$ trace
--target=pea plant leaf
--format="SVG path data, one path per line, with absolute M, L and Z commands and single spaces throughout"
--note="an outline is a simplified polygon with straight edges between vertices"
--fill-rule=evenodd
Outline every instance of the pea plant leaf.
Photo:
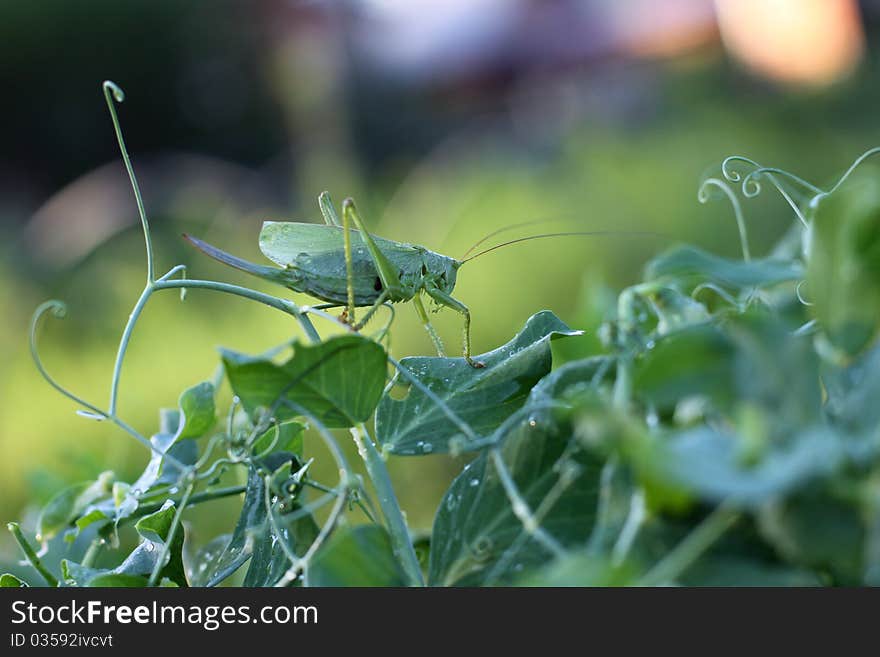
M 680 246 L 666 252 L 653 259 L 646 267 L 645 280 L 661 282 L 668 279 L 689 288 L 705 283 L 711 283 L 732 291 L 737 292 L 751 288 L 771 286 L 781 283 L 800 280 L 803 276 L 803 268 L 794 261 L 771 258 L 746 261 L 723 258 L 692 246 Z
M 552 360 L 550 342 L 556 338 L 579 335 L 580 331 L 573 331 L 548 310 L 531 317 L 520 332 L 504 346 L 477 357 L 486 367 L 476 370 L 462 358 L 418 357 L 404 358 L 400 363 L 409 375 L 397 374 L 381 399 L 376 414 L 376 435 L 383 448 L 395 454 L 410 455 L 450 451 L 450 443 L 457 440 L 459 448 L 468 449 L 468 438 L 489 436 L 507 418 L 524 404 L 533 385 L 550 371 Z M 472 436 L 463 435 L 461 425 L 449 417 L 451 413 L 471 428 Z M 418 381 L 419 385 L 412 385 L 410 377 Z
M 281 526 L 282 536 L 276 536 L 269 521 L 264 476 L 256 465 L 249 468 L 247 486 L 241 513 L 233 533 L 222 546 L 214 545 L 201 564 L 195 575 L 197 585 L 216 586 L 228 578 L 251 558 L 251 563 L 245 576 L 244 586 L 270 586 L 276 583 L 291 564 L 279 542 L 284 540 L 294 553 L 304 551 L 320 531 L 311 514 L 307 514 L 292 523 L 285 522 L 282 514 L 276 523 Z M 278 466 L 291 456 L 276 452 L 261 461 L 262 468 L 266 470 Z M 299 505 L 292 499 L 288 504 L 290 512 L 299 512 Z
M 732 384 L 736 349 L 729 336 L 713 324 L 697 324 L 674 331 L 656 340 L 655 344 L 638 358 L 635 364 L 634 391 L 643 402 L 653 405 L 659 410 L 672 409 L 681 399 L 700 396 L 710 397 L 718 403 L 727 404 L 735 394 Z
M 874 577 L 873 585 L 877 585 L 877 572 L 866 572 L 866 557 L 870 556 L 868 530 L 865 519 L 869 516 L 861 509 L 821 486 L 817 486 L 809 490 L 803 490 L 764 508 L 759 518 L 762 533 L 773 546 L 792 563 L 821 572 L 830 572 L 838 582 L 847 585 L 865 583 L 863 576 Z
M 404 586 L 406 580 L 394 555 L 389 535 L 383 527 L 376 525 L 361 525 L 340 529 L 325 547 L 317 554 L 308 571 L 308 585 L 324 587 L 373 587 Z
M 42 542 L 48 541 L 62 530 L 68 527 L 92 504 L 110 493 L 113 476 L 112 472 L 103 472 L 94 482 L 87 482 L 71 486 L 61 491 L 51 498 L 41 511 L 37 524 L 37 539 Z
M 346 335 L 331 338 L 317 345 L 295 344 L 293 357 L 280 365 L 268 359 L 248 356 L 227 350 L 222 350 L 222 359 L 230 384 L 246 410 L 253 416 L 260 409 L 271 409 L 276 418 L 289 418 L 301 414 L 287 401 L 302 407 L 328 427 L 349 427 L 369 419 L 379 401 L 386 380 L 386 353 L 380 345 L 360 335 Z
M 28 584 L 14 575 L 8 573 L 0 575 L 0 588 L 23 588 L 28 586 Z
M 812 232 L 809 242 L 807 277 L 807 294 L 813 304 L 810 308 L 831 344 L 851 356 L 862 350 L 876 334 L 880 321 L 880 177 L 880 170 L 874 167 L 859 170 L 841 187 L 831 194 L 821 196 L 811 205 Z
M 814 480 L 828 475 L 840 464 L 842 455 L 835 435 L 826 429 L 816 428 L 781 444 L 774 444 L 767 448 L 755 459 L 750 459 L 743 442 L 735 435 L 701 426 L 656 439 L 650 457 L 644 461 L 650 464 L 652 479 L 661 480 L 671 487 L 682 489 L 705 501 L 717 503 L 725 501 L 745 507 L 755 507 L 776 497 L 792 492 Z
M 536 514 L 540 513 L 537 526 L 564 547 L 587 540 L 595 517 L 598 490 L 597 477 L 599 464 L 592 456 L 573 442 L 571 428 L 567 423 L 535 423 L 525 420 L 510 428 L 496 457 L 491 451 L 484 451 L 456 478 L 443 498 L 434 521 L 429 562 L 429 584 L 442 586 L 457 585 L 471 586 L 511 582 L 552 556 L 546 545 L 533 536 L 514 512 L 514 506 L 505 488 L 495 459 L 499 457 L 525 504 Z
M 823 388 L 827 396 L 826 413 L 837 425 L 850 434 L 867 436 L 872 444 L 876 444 L 876 428 L 880 422 L 880 404 L 874 404 L 874 400 L 880 399 L 880 345 L 876 345 L 859 359 L 843 367 L 835 367 L 826 363 L 823 368 L 822 375 Z M 869 458 L 877 452 L 872 450 L 865 455 Z
M 62 561 L 62 573 L 66 582 L 77 586 L 120 587 L 139 587 L 146 586 L 154 568 L 165 551 L 176 510 L 174 503 L 169 499 L 160 509 L 139 519 L 134 526 L 141 538 L 140 542 L 121 564 L 112 569 L 93 569 L 68 560 Z M 184 540 L 184 527 L 179 525 L 167 548 L 168 560 L 160 571 L 160 577 L 182 587 L 188 586 L 183 564 L 182 555 Z
M 175 438 L 177 440 L 200 437 L 209 431 L 215 424 L 215 391 L 213 385 L 209 382 L 203 382 L 184 391 L 181 395 L 178 403 L 180 416 Z

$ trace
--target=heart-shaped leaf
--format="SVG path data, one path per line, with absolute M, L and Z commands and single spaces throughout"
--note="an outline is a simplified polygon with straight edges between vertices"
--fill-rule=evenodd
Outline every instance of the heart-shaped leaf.
M 467 450 L 475 437 L 487 437 L 508 417 L 522 407 L 532 387 L 550 371 L 552 362 L 550 343 L 555 338 L 581 334 L 568 327 L 551 312 L 543 311 L 531 317 L 523 328 L 510 342 L 495 350 L 477 357 L 486 367 L 475 370 L 462 358 L 418 357 L 403 358 L 400 365 L 407 370 L 408 376 L 397 374 L 379 404 L 376 415 L 376 435 L 383 448 L 395 454 L 412 455 L 451 451 L 450 443 L 457 440 L 459 449 Z M 471 429 L 471 435 L 464 434 L 460 423 L 453 420 L 450 415 L 456 416 Z M 420 385 L 412 385 L 410 378 L 416 379 Z M 402 391 L 406 394 L 402 399 L 397 393 Z
M 244 407 L 252 415 L 260 409 L 270 409 L 275 417 L 286 418 L 300 415 L 296 407 L 301 407 L 329 427 L 349 427 L 370 418 L 379 400 L 386 380 L 386 355 L 382 347 L 367 338 L 357 335 L 346 335 L 331 338 L 317 345 L 295 345 L 293 358 L 280 365 L 268 359 L 248 356 L 225 350 L 221 352 L 228 379 Z

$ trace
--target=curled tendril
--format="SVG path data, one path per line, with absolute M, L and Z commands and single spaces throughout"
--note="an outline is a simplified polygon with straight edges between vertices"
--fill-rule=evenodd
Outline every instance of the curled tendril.
M 822 189 L 800 177 L 781 168 L 760 166 L 749 173 L 743 181 L 744 191 L 745 194 L 745 186 L 751 182 L 756 187 L 760 190 L 760 186 L 756 180 L 763 175 L 770 177 L 774 175 L 782 176 L 786 178 L 790 181 L 800 185 L 813 194 L 818 194 L 823 193 Z
M 721 170 L 724 177 L 730 182 L 740 182 L 744 176 L 738 171 L 731 168 L 731 162 L 739 162 L 747 164 L 755 168 L 760 168 L 760 165 L 755 161 L 743 156 L 734 155 L 724 159 L 721 166 Z
M 67 314 L 67 305 L 58 300 L 49 300 L 38 306 L 32 317 L 29 333 L 29 345 L 32 358 L 39 373 L 50 385 L 60 393 L 85 409 L 86 417 L 105 419 L 108 417 L 107 413 L 73 393 L 53 378 L 44 366 L 38 350 L 36 336 L 39 323 L 42 317 L 49 312 L 57 319 L 64 319 Z
M 759 178 L 766 177 L 787 202 L 803 225 L 808 226 L 807 221 L 797 202 L 793 199 L 791 194 L 781 183 L 777 176 L 783 176 L 789 180 L 803 186 L 814 195 L 822 193 L 822 190 L 803 179 L 782 169 L 771 167 L 766 167 L 747 157 L 735 155 L 727 157 L 722 163 L 721 168 L 723 176 L 730 182 L 741 183 L 741 191 L 744 197 L 753 198 L 759 195 L 762 189 Z M 745 175 L 731 166 L 735 162 L 743 163 L 752 167 L 752 171 Z
M 141 221 L 145 244 L 147 263 L 147 280 L 149 284 L 155 281 L 154 273 L 155 269 L 151 233 L 142 197 L 125 143 L 114 102 L 119 103 L 124 102 L 125 94 L 121 88 L 110 80 L 105 80 L 102 86 L 124 164 L 127 171 Z
M 704 204 L 708 202 L 711 197 L 710 192 L 710 188 L 714 187 L 720 190 L 728 199 L 733 207 L 736 222 L 739 233 L 743 257 L 746 262 L 750 261 L 750 254 L 748 242 L 747 230 L 739 200 L 734 193 L 728 184 L 722 180 L 717 178 L 707 178 L 699 187 L 697 196 L 700 203 Z
M 802 288 L 806 281 L 801 279 L 798 283 L 795 289 L 796 296 L 798 300 L 802 305 L 807 306 L 813 306 L 814 303 L 807 301 L 804 297 L 802 293 Z
M 102 85 L 105 93 L 108 97 L 112 94 L 113 99 L 118 103 L 124 102 L 125 98 L 125 92 L 116 84 L 109 80 L 105 80 Z

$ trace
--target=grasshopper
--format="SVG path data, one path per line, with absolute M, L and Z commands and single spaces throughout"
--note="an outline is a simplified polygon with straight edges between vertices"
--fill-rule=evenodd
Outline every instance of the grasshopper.
M 433 252 L 424 247 L 371 236 L 351 199 L 343 201 L 341 224 L 328 193 L 323 191 L 318 200 L 325 224 L 265 221 L 260 234 L 260 250 L 280 268 L 254 264 L 225 252 L 192 236 L 183 235 L 189 242 L 206 254 L 225 264 L 327 302 L 327 307 L 345 306 L 343 318 L 355 330 L 360 330 L 383 304 L 411 301 L 440 355 L 445 355 L 440 340 L 432 326 L 421 298 L 424 293 L 440 306 L 451 308 L 463 316 L 463 357 L 473 368 L 480 368 L 484 365 L 471 357 L 470 312 L 467 306 L 452 296 L 458 270 L 464 261 Z M 368 308 L 360 322 L 355 321 L 355 307 Z M 362 246 L 352 247 L 353 235 L 362 242 Z

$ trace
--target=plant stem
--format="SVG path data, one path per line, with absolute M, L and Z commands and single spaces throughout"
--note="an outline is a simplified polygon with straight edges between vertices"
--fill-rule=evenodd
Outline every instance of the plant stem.
M 7 526 L 26 558 L 31 565 L 43 578 L 49 587 L 57 587 L 60 583 L 43 564 L 31 545 L 26 539 L 21 531 L 19 524 L 11 521 Z
M 130 315 L 125 327 L 119 344 L 112 377 L 111 384 L 110 398 L 108 406 L 108 413 L 113 417 L 116 413 L 119 383 L 123 361 L 135 325 L 153 291 L 153 283 L 148 281 Z
M 100 537 L 96 537 L 90 544 L 80 564 L 87 567 L 92 567 L 104 544 L 104 540 Z
M 739 512 L 722 503 L 711 513 L 672 550 L 638 581 L 638 586 L 657 586 L 672 582 L 697 560 L 740 516 Z
M 243 297 L 277 309 L 296 318 L 309 339 L 314 343 L 320 342 L 320 337 L 310 320 L 293 302 L 247 288 L 241 286 L 213 281 L 193 279 L 175 279 L 173 280 L 163 280 L 153 283 L 152 288 L 156 290 L 167 289 L 194 288 L 207 289 Z
M 242 494 L 246 491 L 246 485 L 238 485 L 194 494 L 189 498 L 188 505 L 195 505 L 209 501 Z M 120 524 L 134 521 L 142 517 L 160 510 L 162 506 L 161 502 L 147 506 L 140 507 L 131 515 L 121 520 Z M 175 504 L 181 503 L 175 499 Z
M 385 519 L 391 538 L 394 552 L 402 566 L 411 586 L 425 586 L 421 570 L 404 517 L 395 494 L 389 473 L 381 456 L 363 424 L 351 428 L 351 432 L 375 489 L 381 511 Z

